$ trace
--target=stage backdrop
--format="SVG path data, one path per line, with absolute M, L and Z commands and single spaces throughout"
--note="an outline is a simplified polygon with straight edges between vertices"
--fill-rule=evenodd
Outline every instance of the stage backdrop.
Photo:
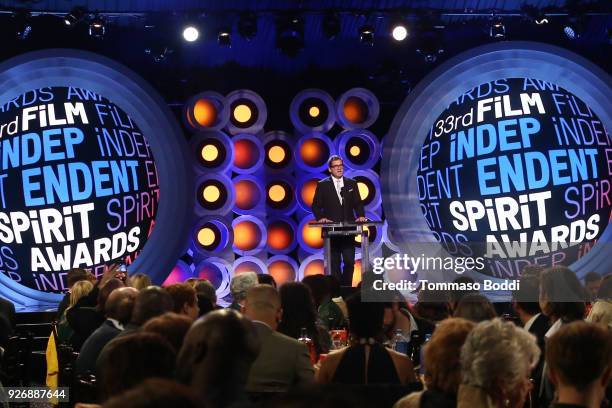
M 139 77 L 119 64 L 94 54 L 69 50 L 49 50 L 22 55 L 0 65 L 0 267 L 0 294 L 25 307 L 50 307 L 62 298 L 60 292 L 66 289 L 66 271 L 74 267 L 89 268 L 98 276 L 106 263 L 127 263 L 129 272 L 136 270 L 148 273 L 156 283 L 162 283 L 184 250 L 191 223 L 193 198 L 191 193 L 192 175 L 189 169 L 186 144 L 178 126 L 162 99 Z
M 484 256 L 485 268 L 466 273 L 478 280 L 485 278 L 499 281 L 519 277 L 521 269 L 529 263 L 570 266 L 582 278 L 589 270 L 605 274 L 612 270 L 612 229 L 609 224 L 611 214 L 612 142 L 607 131 L 611 125 L 610 101 L 612 96 L 610 77 L 600 69 L 577 55 L 566 50 L 538 43 L 506 42 L 472 49 L 448 61 L 425 78 L 401 106 L 384 145 L 382 166 L 383 204 L 391 233 L 402 250 L 414 256 Z M 439 270 L 422 271 L 417 278 L 435 281 L 453 280 L 458 275 Z

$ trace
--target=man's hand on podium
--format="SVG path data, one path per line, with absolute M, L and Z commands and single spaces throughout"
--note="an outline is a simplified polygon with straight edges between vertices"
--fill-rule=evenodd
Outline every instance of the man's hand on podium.
M 354 221 L 359 222 L 367 222 L 367 218 L 362 216 L 362 217 L 355 218 L 357 219 Z
M 318 220 L 317 219 L 317 223 L 330 223 L 333 221 L 331 220 L 326 218 L 322 218 Z

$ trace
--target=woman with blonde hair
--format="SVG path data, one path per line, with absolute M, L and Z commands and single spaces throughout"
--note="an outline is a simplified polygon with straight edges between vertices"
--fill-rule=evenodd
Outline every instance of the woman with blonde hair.
M 92 282 L 88 280 L 83 280 L 75 283 L 70 290 L 70 294 L 69 305 L 60 317 L 57 326 L 58 343 L 68 343 L 73 334 L 74 333 L 67 320 L 66 316 L 68 311 L 75 306 L 79 299 L 87 295 L 92 291 L 94 286 Z
M 593 304 L 591 309 L 586 319 L 584 319 L 588 322 L 603 324 L 609 328 L 612 328 L 612 301 L 608 300 L 598 300 Z
M 140 291 L 141 290 L 147 287 L 152 285 L 152 282 L 149 276 L 145 274 L 141 273 L 137 273 L 133 275 L 128 277 L 127 287 L 128 286 L 132 287 Z

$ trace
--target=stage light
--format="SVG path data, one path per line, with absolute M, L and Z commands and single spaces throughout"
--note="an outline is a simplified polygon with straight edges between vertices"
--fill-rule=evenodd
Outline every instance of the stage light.
M 192 25 L 187 25 L 183 30 L 182 35 L 184 40 L 188 42 L 195 42 L 199 37 L 199 32 L 198 28 Z
M 316 106 L 312 106 L 308 109 L 308 113 L 311 117 L 315 118 L 318 117 L 320 113 L 320 109 Z
M 290 57 L 295 57 L 304 47 L 304 23 L 301 17 L 293 15 L 289 15 L 278 18 L 276 26 L 277 30 L 276 35 L 276 46 L 286 55 Z
M 85 10 L 83 8 L 79 7 L 74 7 L 71 12 L 67 14 L 64 18 L 64 21 L 65 25 L 69 27 L 73 27 L 82 20 L 85 14 Z
M 213 102 L 209 100 L 205 99 L 199 99 L 196 103 L 193 109 L 193 114 L 196 121 L 200 126 L 207 127 L 211 127 L 217 119 L 217 110 Z
M 285 253 L 289 252 L 294 248 L 296 243 L 295 239 L 295 227 L 289 221 L 283 220 L 274 220 L 268 224 L 267 231 L 267 245 L 270 252 L 277 253 Z
M 549 21 L 544 12 L 536 7 L 528 5 L 523 5 L 521 8 L 521 12 L 524 19 L 528 21 L 537 25 L 541 25 L 548 24 Z
M 250 41 L 256 36 L 257 32 L 257 16 L 252 13 L 248 13 L 241 15 L 237 24 L 237 31 L 245 40 Z
M 250 107 L 246 104 L 239 104 L 233 109 L 232 116 L 233 114 L 233 119 L 237 122 L 243 124 L 249 121 L 252 117 L 252 111 Z
M 504 40 L 506 37 L 506 32 L 505 25 L 501 16 L 492 16 L 489 23 L 489 35 L 492 39 L 499 40 Z
M 341 23 L 340 18 L 337 14 L 333 13 L 328 13 L 323 17 L 322 24 L 322 30 L 323 34 L 326 39 L 331 40 L 335 38 L 339 33 L 341 29 Z
M 200 204 L 204 209 L 212 211 L 213 210 L 217 210 L 221 208 L 226 204 L 228 197 L 227 187 L 219 180 L 211 178 L 205 180 L 200 184 L 197 197 Z
M 28 39 L 32 31 L 32 26 L 30 21 L 31 17 L 30 12 L 23 10 L 19 10 L 12 14 L 12 19 L 14 20 L 16 28 L 16 36 L 18 40 L 24 40 Z
M 263 204 L 263 191 L 257 179 L 248 175 L 243 175 L 235 178 L 233 180 L 235 191 L 235 205 L 234 212 L 240 214 L 248 214 L 254 212 L 259 205 Z
M 259 142 L 245 136 L 237 141 L 234 137 L 234 171 L 241 173 L 249 173 L 257 169 L 263 161 L 261 148 L 258 144 Z
M 287 192 L 284 186 L 283 186 L 279 184 L 272 184 L 268 190 L 268 196 L 270 200 L 276 203 L 278 203 L 284 200 L 287 196 Z
M 106 32 L 106 24 L 103 18 L 99 14 L 95 14 L 90 22 L 89 27 L 89 35 L 94 38 L 101 39 L 103 38 Z
M 218 31 L 217 40 L 219 45 L 223 47 L 226 47 L 231 48 L 231 30 L 228 28 L 222 28 Z
M 234 251 L 242 255 L 251 255 L 260 251 L 265 247 L 267 240 L 267 229 L 261 220 L 255 217 L 248 215 L 243 215 L 233 220 L 232 225 L 234 236 L 234 240 L 233 245 Z
M 294 190 L 293 190 L 295 183 L 292 179 L 283 177 L 275 179 L 267 183 L 265 188 L 266 194 L 266 204 L 268 208 L 268 211 L 279 213 L 290 213 L 294 208 L 295 203 L 294 196 Z
M 563 26 L 563 31 L 566 37 L 570 40 L 575 40 L 581 37 L 584 31 L 585 21 L 584 16 L 572 14 L 568 17 L 567 22 Z
M 210 247 L 215 241 L 216 233 L 211 226 L 204 226 L 198 231 L 197 236 L 197 242 L 204 247 Z
M 158 46 L 148 47 L 144 50 L 145 54 L 150 55 L 155 63 L 160 63 L 166 60 L 168 56 L 174 52 L 172 49 L 166 46 L 162 46 Z
M 362 99 L 357 97 L 352 96 L 347 99 L 345 103 L 343 112 L 346 119 L 353 123 L 359 124 L 364 122 L 366 120 L 368 113 L 368 108 L 366 103 Z
M 206 162 L 212 162 L 216 161 L 219 157 L 220 155 L 219 148 L 213 144 L 207 144 L 202 147 L 201 151 L 201 155 L 202 159 Z
M 275 171 L 279 170 L 286 171 L 290 171 L 289 165 L 292 164 L 293 158 L 293 147 L 295 143 L 292 137 L 283 132 L 276 131 L 266 133 L 263 139 L 265 156 L 265 163 L 268 168 Z
M 360 155 L 361 151 L 360 147 L 356 145 L 349 147 L 349 152 L 351 156 L 356 157 L 357 157 Z
M 220 191 L 219 187 L 214 185 L 209 185 L 204 188 L 203 193 L 203 197 L 205 201 L 213 203 L 219 199 L 221 194 Z
M 268 151 L 268 155 L 267 156 L 271 162 L 276 164 L 280 163 L 285 159 L 286 155 L 285 149 L 284 148 L 278 145 L 272 145 Z
M 296 280 L 296 276 L 298 271 L 298 267 L 296 261 L 290 257 L 285 255 L 276 255 L 267 260 L 268 274 L 274 278 L 279 287 L 286 282 L 292 282 Z
M 405 24 L 400 23 L 395 25 L 392 29 L 392 36 L 395 41 L 404 41 L 408 36 L 408 30 Z
M 373 46 L 374 44 L 374 29 L 375 28 L 370 25 L 364 25 L 359 28 L 359 38 L 361 43 L 368 46 Z
M 417 53 L 421 55 L 426 63 L 432 64 L 436 62 L 439 56 L 445 52 L 442 42 L 442 37 L 440 33 L 434 31 L 430 31 L 425 33 L 421 35 L 420 42 L 420 46 L 416 50 Z

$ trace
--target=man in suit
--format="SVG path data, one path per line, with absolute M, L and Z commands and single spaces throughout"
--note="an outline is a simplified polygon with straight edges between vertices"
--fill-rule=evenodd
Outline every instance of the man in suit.
M 366 222 L 364 209 L 355 180 L 343 176 L 343 161 L 338 155 L 332 155 L 328 161 L 328 168 L 331 176 L 318 182 L 313 199 L 312 210 L 317 222 Z M 332 274 L 338 277 L 343 286 L 352 286 L 352 281 L 355 257 L 354 236 L 331 237 L 331 249 L 330 270 Z M 341 258 L 343 263 L 343 269 L 341 274 L 340 269 Z
M 124 325 L 130 321 L 135 299 L 138 293 L 137 289 L 130 287 L 123 287 L 115 290 L 110 294 L 105 305 L 105 313 L 107 318 L 102 325 L 91 334 L 84 343 L 76 361 L 76 374 L 82 374 L 95 371 L 97 358 L 106 344 L 116 337 L 120 333 L 124 330 Z
M 244 314 L 253 321 L 261 343 L 261 349 L 257 358 L 251 367 L 247 383 L 246 390 L 250 392 L 285 392 L 292 386 L 312 382 L 314 378 L 314 370 L 310 362 L 309 351 L 305 345 L 294 339 L 277 332 L 276 329 L 282 313 L 280 297 L 276 289 L 269 285 L 259 284 L 248 290 L 243 310 Z

